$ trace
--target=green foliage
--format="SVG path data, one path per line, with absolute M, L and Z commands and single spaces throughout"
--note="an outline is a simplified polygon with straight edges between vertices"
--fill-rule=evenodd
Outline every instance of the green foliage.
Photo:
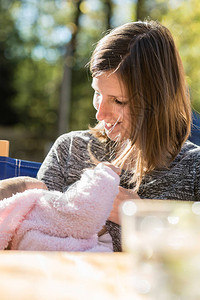
M 28 127 L 30 132 L 37 132 L 41 133 L 45 135 L 55 134 L 55 126 L 58 117 L 57 112 L 59 93 L 59 89 L 61 78 L 59 67 L 55 68 L 56 67 L 47 63 L 44 59 L 37 62 L 34 61 L 30 58 L 25 58 L 15 70 L 15 74 L 14 85 L 18 91 L 13 106 L 20 116 L 20 127 Z
M 91 79 L 89 74 L 89 70 L 84 68 L 85 69 L 76 70 L 73 72 L 73 76 L 76 80 L 76 81 L 74 80 L 72 88 L 72 97 L 71 106 L 70 125 L 71 123 L 70 130 L 88 129 L 88 125 L 94 125 L 96 121 L 95 116 L 95 110 L 92 105 L 93 91 L 91 87 Z M 78 90 L 77 87 L 77 81 L 79 83 Z
M 191 98 L 193 108 L 200 112 L 200 50 L 200 34 L 199 36 L 200 28 L 200 4 L 199 0 L 141 0 L 144 6 L 143 9 L 143 19 L 147 18 L 157 20 L 167 27 L 172 32 L 182 59 L 185 71 L 188 84 L 190 88 Z
M 200 34 L 199 36 L 200 28 L 200 2 L 197 0 L 191 0 L 185 1 L 169 1 L 168 10 L 166 14 L 162 16 L 161 22 L 168 27 L 172 33 L 176 41 L 177 46 L 181 56 L 186 74 L 188 84 L 190 88 L 191 97 L 192 105 L 196 110 L 200 112 L 200 50 Z
M 2 8 L 0 11 L 0 80 L 1 105 L 0 116 L 1 123 L 6 125 L 10 125 L 15 124 L 17 120 L 17 116 L 16 112 L 12 109 L 11 104 L 12 106 L 13 99 L 16 94 L 16 90 L 12 83 L 13 83 L 14 71 L 18 64 L 18 58 L 10 58 L 10 49 L 11 45 L 15 44 L 19 44 L 21 42 L 17 31 L 14 27 L 14 23 L 11 15 L 8 9 L 9 5 L 9 2 L 1 1 L 0 4 Z
M 26 130 L 33 136 L 53 141 L 58 134 L 58 126 L 60 95 L 64 64 L 70 65 L 72 69 L 72 92 L 70 110 L 70 130 L 78 130 L 87 128 L 95 123 L 95 113 L 92 103 L 93 92 L 91 88 L 91 78 L 88 69 L 84 67 L 88 62 L 96 43 L 107 31 L 107 24 L 111 24 L 111 27 L 117 26 L 123 23 L 136 20 L 137 1 L 123 0 L 112 0 L 112 16 L 108 23 L 109 10 L 105 0 L 83 0 L 79 8 L 81 15 L 76 25 L 75 21 L 78 0 L 35 0 L 31 1 L 27 0 L 0 0 L 0 82 L 1 102 L 0 125 L 13 125 L 22 131 Z M 200 0 L 146 0 L 143 12 L 144 18 L 157 19 L 169 28 L 174 36 L 183 61 L 191 93 L 192 103 L 195 108 L 200 111 L 200 86 L 199 82 L 200 74 L 200 34 Z M 76 33 L 76 50 L 73 57 L 65 57 L 71 38 Z

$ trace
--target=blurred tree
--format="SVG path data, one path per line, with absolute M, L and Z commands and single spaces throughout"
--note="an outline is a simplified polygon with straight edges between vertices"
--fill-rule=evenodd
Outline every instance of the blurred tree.
M 111 21 L 112 19 L 113 4 L 112 4 L 111 0 L 101 0 L 100 2 L 96 1 L 96 8 L 88 1 L 83 1 L 80 6 L 81 13 L 79 22 L 80 23 L 76 37 L 76 48 L 74 52 L 73 66 L 72 73 L 72 90 L 71 103 L 70 126 L 70 130 L 84 129 L 88 129 L 88 124 L 92 125 L 96 122 L 95 117 L 95 111 L 92 105 L 93 91 L 91 87 L 91 78 L 88 69 L 85 69 L 85 66 L 87 66 L 91 55 L 93 50 L 96 43 L 103 34 L 104 35 L 106 31 L 112 27 Z
M 43 144 L 47 140 L 54 140 L 58 133 L 58 110 L 61 91 L 66 91 L 70 94 L 71 87 L 72 98 L 69 129 L 65 127 L 63 131 L 83 128 L 87 128 L 90 118 L 93 123 L 94 110 L 91 105 L 92 93 L 88 72 L 83 68 L 90 58 L 92 45 L 97 41 L 97 37 L 110 26 L 111 6 L 111 1 L 89 0 L 85 1 L 71 0 L 66 1 L 62 0 L 46 0 L 42 1 L 36 0 L 32 1 L 26 0 L 20 1 L 0 0 L 0 11 L 1 21 L 0 40 L 1 69 L 0 73 L 2 79 L 1 84 L 2 105 L 0 125 L 11 124 L 3 121 L 4 116 L 9 116 L 13 124 L 19 128 L 21 132 L 28 131 L 29 136 L 35 138 Z M 64 79 L 61 89 L 63 64 L 72 70 L 72 81 Z M 22 150 L 17 152 L 24 155 L 24 151 L 31 147 L 36 149 L 36 143 L 29 141 L 28 145 L 24 140 L 21 144 Z M 5 68 L 9 75 L 7 78 Z M 64 112 L 62 107 L 60 114 Z M 5 67 L 2 64 L 5 60 Z
M 9 126 L 15 124 L 18 120 L 18 115 L 16 111 L 12 108 L 11 104 L 16 93 L 16 89 L 14 87 L 13 83 L 15 70 L 18 64 L 18 59 L 15 57 L 11 57 L 9 49 L 11 45 L 15 43 L 19 44 L 21 42 L 17 31 L 11 15 L 9 9 L 8 9 L 10 5 L 10 1 L 0 0 L 0 89 L 1 101 L 0 120 L 1 124 Z
M 197 0 L 189 0 L 187 1 L 181 0 L 179 1 L 168 1 L 168 9 L 167 13 L 163 14 L 161 19 L 162 23 L 168 27 L 172 33 L 174 37 L 182 59 L 187 77 L 187 81 L 190 88 L 191 98 L 193 108 L 200 112 L 200 50 L 200 34 L 199 36 L 200 28 L 200 2 Z
M 148 19 L 161 20 L 162 16 L 167 13 L 168 9 L 168 4 L 169 0 L 137 0 L 136 3 L 136 20 L 142 20 Z
M 105 16 L 106 14 L 105 21 L 105 28 L 108 29 L 112 28 L 112 22 L 111 24 L 112 16 L 112 12 L 113 4 L 112 0 L 102 0 L 102 1 L 104 5 L 104 11 L 106 12 Z
M 33 135 L 36 140 L 53 140 L 57 137 L 59 128 L 59 133 L 71 130 L 86 129 L 89 122 L 92 126 L 95 122 L 95 114 L 92 104 L 93 92 L 91 88 L 91 78 L 88 71 L 85 67 L 89 60 L 96 43 L 105 33 L 109 29 L 129 21 L 148 18 L 159 20 L 171 30 L 176 39 L 183 61 L 191 91 L 193 105 L 199 110 L 199 96 L 200 92 L 199 77 L 199 55 L 200 5 L 198 0 L 173 0 L 122 0 L 37 0 L 0 0 L 0 78 L 1 106 L 0 125 L 14 125 L 22 131 L 28 131 L 28 136 Z M 70 107 L 67 112 L 70 114 L 69 125 L 59 125 L 59 120 L 62 112 L 64 119 L 66 115 L 66 109 L 58 109 L 61 97 L 61 91 L 71 95 Z M 63 75 L 64 66 L 72 71 L 67 81 Z M 36 148 L 39 143 L 32 142 Z M 61 99 L 66 99 L 66 95 Z
M 77 34 L 79 30 L 79 19 L 81 14 L 81 10 L 80 7 L 84 0 L 74 1 L 74 19 L 72 24 L 71 22 L 72 32 L 72 36 L 70 41 L 67 45 L 66 48 L 66 52 L 64 60 L 64 69 L 62 82 L 61 86 L 61 90 L 59 108 L 59 113 L 58 134 L 60 135 L 64 133 L 69 130 L 70 127 L 69 122 L 70 118 L 71 102 L 71 96 L 72 76 L 72 72 L 74 61 L 74 55 L 76 50 L 77 38 Z
M 55 135 L 55 122 L 57 118 L 57 105 L 56 100 L 58 97 L 58 86 L 60 79 L 59 68 L 61 64 L 60 54 L 62 53 L 62 45 L 60 42 L 60 36 L 67 33 L 63 26 L 57 27 L 53 27 L 54 23 L 54 18 L 48 13 L 52 13 L 52 6 L 55 11 L 55 5 L 52 5 L 52 0 L 42 3 L 38 1 L 32 2 L 25 0 L 23 1 L 10 1 L 9 8 L 9 12 L 18 35 L 19 35 L 21 43 L 19 43 L 15 40 L 9 43 L 8 47 L 3 49 L 4 57 L 8 56 L 10 60 L 17 60 L 18 64 L 14 69 L 14 74 L 12 86 L 16 92 L 12 99 L 11 108 L 17 112 L 19 126 L 23 128 L 28 128 L 30 133 L 43 134 L 49 136 Z M 47 4 L 51 4 L 48 8 Z M 10 31 L 13 31 L 12 26 Z
M 145 0 L 137 0 L 136 11 L 136 20 L 144 20 L 148 15 L 147 6 L 146 8 L 147 4 L 147 1 Z
M 174 37 L 182 59 L 187 78 L 187 81 L 190 88 L 191 97 L 192 105 L 194 109 L 200 112 L 200 85 L 199 81 L 200 75 L 200 54 L 199 50 L 200 46 L 200 37 L 199 33 L 200 29 L 200 4 L 199 0 L 186 0 L 188 1 L 181 0 L 177 1 L 165 0 L 137 0 L 137 19 L 143 20 L 148 17 L 151 19 L 158 20 L 169 28 L 172 33 Z

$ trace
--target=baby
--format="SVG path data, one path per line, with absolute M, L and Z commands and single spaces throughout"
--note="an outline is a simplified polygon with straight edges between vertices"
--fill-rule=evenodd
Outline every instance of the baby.
M 0 200 L 11 197 L 13 195 L 19 192 L 24 192 L 25 190 L 37 188 L 38 189 L 43 189 L 47 190 L 47 189 L 46 185 L 42 182 L 34 178 L 26 176 L 19 176 L 21 177 L 17 177 L 1 180 L 0 181 Z
M 8 247 L 12 250 L 41 250 L 64 251 L 76 251 L 111 252 L 110 248 L 98 244 L 98 238 L 97 234 L 101 229 L 109 215 L 112 208 L 113 202 L 118 192 L 119 179 L 120 169 L 108 163 L 100 163 L 93 169 L 86 169 L 82 175 L 81 179 L 74 184 L 64 193 L 56 191 L 48 191 L 46 185 L 34 178 L 26 177 L 20 177 L 8 179 L 0 181 L 0 199 L 4 199 L 0 203 L 0 249 L 2 250 Z

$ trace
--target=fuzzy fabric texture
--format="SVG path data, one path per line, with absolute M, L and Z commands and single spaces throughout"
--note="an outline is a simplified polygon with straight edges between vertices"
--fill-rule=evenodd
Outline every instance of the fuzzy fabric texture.
M 111 250 L 103 246 L 98 245 L 97 233 L 100 231 L 111 211 L 114 199 L 118 193 L 119 177 L 112 169 L 101 163 L 93 169 L 85 170 L 81 177 L 81 179 L 67 189 L 65 193 L 35 189 L 16 194 L 9 198 L 5 199 L 0 202 L 0 250 L 6 249 L 9 244 L 10 250 L 71 251 L 110 252 Z

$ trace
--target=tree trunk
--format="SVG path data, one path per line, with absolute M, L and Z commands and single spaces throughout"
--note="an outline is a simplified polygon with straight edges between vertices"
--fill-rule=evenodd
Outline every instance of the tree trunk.
M 58 130 L 58 134 L 60 135 L 70 130 L 69 125 L 70 119 L 71 97 L 72 75 L 73 63 L 73 59 L 76 48 L 76 39 L 79 28 L 79 18 L 81 14 L 80 7 L 80 5 L 83 0 L 80 0 L 76 2 L 76 11 L 74 19 L 74 22 L 76 30 L 73 32 L 71 40 L 67 46 L 67 48 L 64 63 L 63 79 L 62 80 L 60 97 L 59 110 Z
M 61 87 L 60 100 L 59 107 L 59 111 L 58 130 L 58 135 L 60 135 L 64 133 L 69 131 L 69 125 L 70 111 L 71 93 L 72 73 L 72 68 L 69 64 L 68 60 L 70 56 L 71 50 L 71 45 L 69 44 L 68 46 L 67 53 L 65 57 L 63 75 Z
M 103 1 L 105 8 L 106 13 L 105 20 L 106 18 L 106 22 L 105 26 L 107 30 L 108 29 L 112 28 L 111 22 L 112 12 L 112 0 L 103 0 Z
M 136 11 L 136 18 L 137 22 L 139 20 L 144 21 L 144 20 L 148 15 L 148 13 L 146 9 L 146 0 L 137 0 Z

